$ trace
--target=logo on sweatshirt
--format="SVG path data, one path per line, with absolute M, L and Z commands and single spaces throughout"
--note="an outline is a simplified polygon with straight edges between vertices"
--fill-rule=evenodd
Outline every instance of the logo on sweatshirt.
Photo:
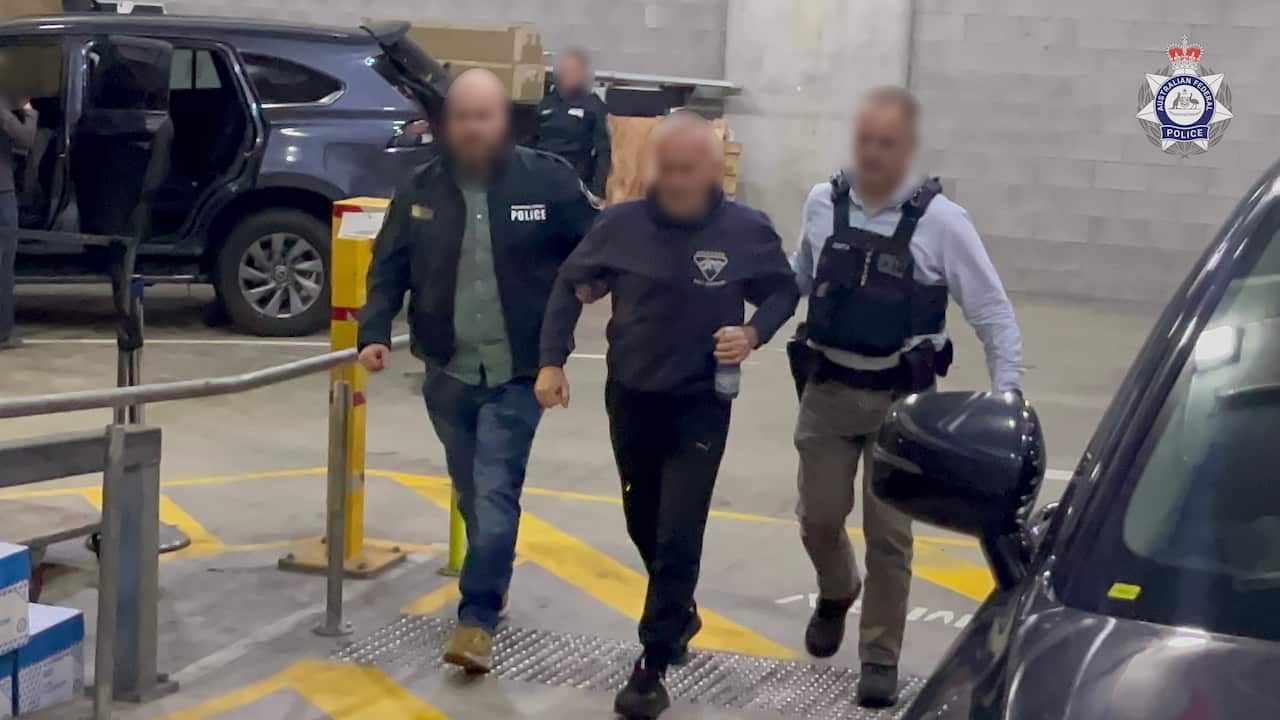
M 511 221 L 516 222 L 541 222 L 547 220 L 547 208 L 545 204 L 527 204 L 525 205 L 515 205 L 511 206 Z
M 695 252 L 693 259 L 695 265 L 701 274 L 703 279 L 694 279 L 695 284 L 707 286 L 718 286 L 726 284 L 725 281 L 719 280 L 720 276 L 730 260 L 725 253 L 718 251 L 704 251 Z

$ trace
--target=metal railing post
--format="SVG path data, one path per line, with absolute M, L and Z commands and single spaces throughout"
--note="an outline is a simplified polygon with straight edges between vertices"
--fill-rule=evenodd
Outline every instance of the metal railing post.
M 115 629 L 113 692 L 115 699 L 138 704 L 176 691 L 176 685 L 158 671 L 158 651 L 159 553 L 160 457 L 130 458 L 128 454 L 130 425 L 121 429 L 125 434 L 126 459 L 115 481 L 110 501 L 104 494 L 104 514 L 119 513 L 117 540 L 118 561 L 115 568 L 120 597 L 114 615 Z
M 343 585 L 345 572 L 346 518 L 346 504 L 348 476 L 350 472 L 348 436 L 353 398 L 351 385 L 343 379 L 332 384 L 330 408 L 330 433 L 328 462 L 326 544 L 327 553 L 325 618 L 323 624 L 313 630 L 316 634 L 326 637 L 346 636 L 352 632 L 350 624 L 343 621 Z
M 118 492 L 124 472 L 125 427 L 117 422 L 106 429 L 107 444 L 102 496 L 101 540 L 99 544 L 98 621 L 95 651 L 95 674 L 93 694 L 93 720 L 110 720 L 113 696 L 115 639 L 119 591 L 120 543 L 122 517 Z

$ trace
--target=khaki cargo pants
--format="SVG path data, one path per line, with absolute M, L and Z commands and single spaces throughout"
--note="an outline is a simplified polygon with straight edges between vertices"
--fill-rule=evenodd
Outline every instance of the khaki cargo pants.
M 855 478 L 861 457 L 866 478 L 876 434 L 897 394 L 890 391 L 859 390 L 837 382 L 811 382 L 803 393 L 794 441 L 799 453 L 799 502 L 797 510 L 803 543 L 816 570 L 821 599 L 844 599 L 857 597 L 864 587 L 845 524 L 855 505 Z M 861 662 L 896 666 L 903 642 L 910 585 L 913 535 L 910 518 L 875 497 L 868 482 L 863 483 L 862 511 L 866 545 L 866 575 L 861 607 L 859 645 Z

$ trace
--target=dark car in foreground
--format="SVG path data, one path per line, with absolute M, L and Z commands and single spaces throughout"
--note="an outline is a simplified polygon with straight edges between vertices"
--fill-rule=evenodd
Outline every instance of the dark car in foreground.
M 1034 408 L 1016 396 L 941 392 L 911 397 L 896 406 L 877 443 L 874 491 L 918 519 L 980 537 L 998 585 L 902 717 L 912 720 L 988 719 L 1035 720 L 1251 720 L 1280 718 L 1280 165 L 1247 195 L 1189 275 L 1151 333 L 1090 443 L 1061 502 L 1031 513 L 1044 471 L 1044 439 Z
M 430 117 L 439 107 L 446 71 L 406 37 L 407 22 L 347 29 L 240 19 L 91 13 L 0 22 L 0 59 L 28 73 L 32 104 L 40 113 L 38 145 L 19 170 L 21 228 L 18 263 L 19 279 L 29 282 L 89 279 L 107 274 L 107 254 L 82 234 L 72 170 L 77 161 L 78 123 L 87 110 L 104 50 L 157 41 L 172 45 L 171 66 L 155 69 L 166 99 L 144 110 L 166 110 L 174 130 L 167 174 L 151 203 L 152 238 L 139 248 L 138 273 L 148 276 L 212 283 L 231 320 L 243 331 L 265 335 L 298 335 L 318 330 L 328 322 L 328 271 L 332 202 L 354 196 L 388 196 L 409 171 L 431 155 Z

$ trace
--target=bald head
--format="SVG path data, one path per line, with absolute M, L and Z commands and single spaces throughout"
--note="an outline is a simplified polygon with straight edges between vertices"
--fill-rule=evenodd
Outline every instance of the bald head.
M 467 70 L 457 76 L 451 84 L 445 103 L 445 131 L 446 143 L 451 153 L 465 171 L 483 175 L 492 164 L 494 158 L 507 141 L 509 121 L 509 98 L 503 82 L 491 71 L 477 68 Z
M 714 191 L 721 187 L 723 172 L 723 146 L 709 122 L 694 113 L 685 111 L 675 113 L 663 119 L 655 129 L 651 140 L 654 151 L 654 197 L 665 212 L 675 217 L 690 218 L 698 216 L 705 212 Z

